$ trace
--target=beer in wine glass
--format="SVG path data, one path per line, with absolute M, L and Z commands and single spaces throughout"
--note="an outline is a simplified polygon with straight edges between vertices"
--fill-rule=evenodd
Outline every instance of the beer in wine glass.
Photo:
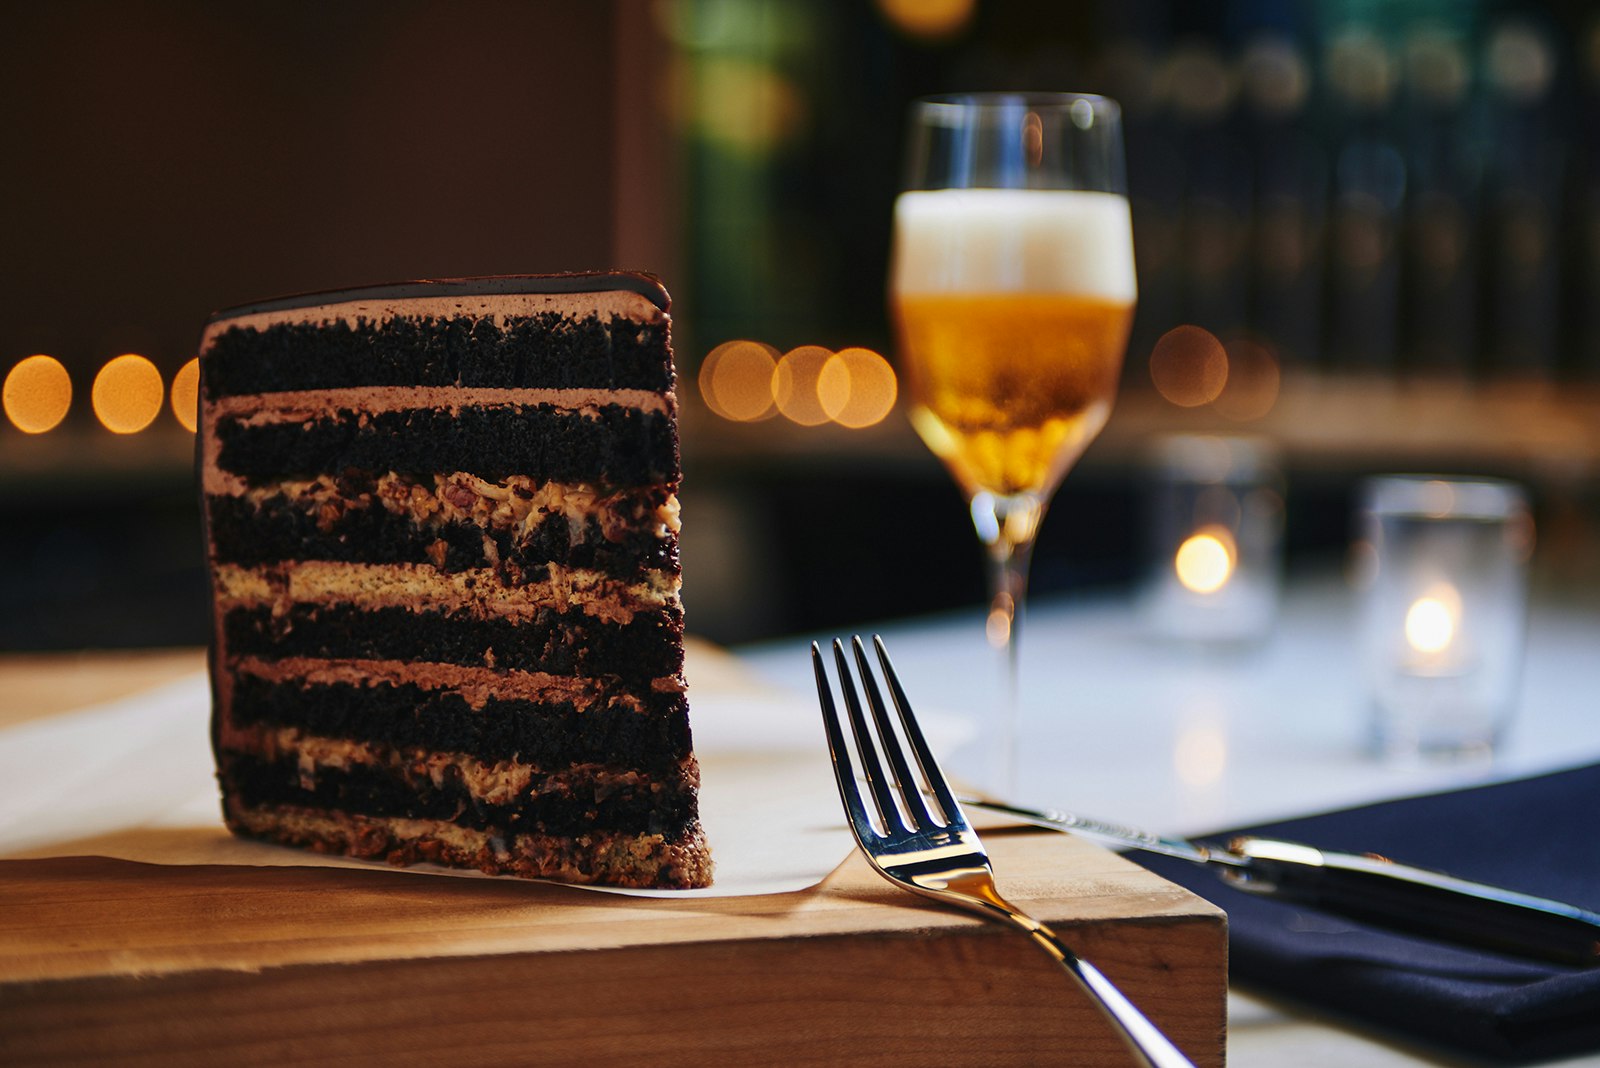
M 1071 94 L 1002 93 L 947 96 L 918 101 L 913 107 L 907 183 L 895 206 L 890 302 L 911 401 L 911 420 L 921 438 L 949 469 L 965 495 L 991 565 L 988 635 L 1006 659 L 1007 685 L 999 721 L 985 732 L 987 786 L 1008 791 L 1014 786 L 1019 616 L 1034 538 L 1052 492 L 1110 417 L 1136 298 L 1129 205 L 1125 189 L 1119 108 L 1106 98 Z

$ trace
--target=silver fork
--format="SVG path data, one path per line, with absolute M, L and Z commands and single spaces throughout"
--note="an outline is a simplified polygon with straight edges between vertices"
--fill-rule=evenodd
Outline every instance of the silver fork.
M 921 774 L 919 787 L 894 729 L 859 636 L 851 642 L 876 732 L 869 730 L 843 645 L 837 638 L 832 643 L 842 694 L 877 820 L 871 817 L 848 752 L 821 650 L 813 641 L 811 651 L 835 777 L 853 833 L 872 866 L 888 880 L 906 889 L 1020 928 L 1066 970 L 1101 1008 L 1141 1063 L 1160 1068 L 1193 1068 L 1192 1062 L 1095 967 L 1075 954 L 1048 927 L 1007 902 L 996 889 L 991 863 L 948 785 L 920 729 L 880 637 L 873 636 L 874 647 L 901 724 Z M 931 796 L 940 811 L 936 818 L 924 796 Z M 887 773 L 879 754 L 880 747 L 888 762 Z

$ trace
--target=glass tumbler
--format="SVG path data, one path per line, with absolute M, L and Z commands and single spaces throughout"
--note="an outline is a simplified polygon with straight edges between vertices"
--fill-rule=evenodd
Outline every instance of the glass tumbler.
M 1157 442 L 1150 499 L 1149 554 L 1142 604 L 1148 628 L 1158 637 L 1205 643 L 1248 643 L 1266 637 L 1276 616 L 1281 580 L 1281 541 L 1284 513 L 1282 481 L 1274 450 L 1268 443 L 1252 438 L 1174 435 Z
M 1370 708 L 1371 743 L 1377 755 L 1392 763 L 1493 757 L 1512 719 L 1518 698 L 1526 630 L 1528 564 L 1533 544 L 1533 524 L 1523 490 L 1500 480 L 1387 475 L 1366 482 L 1359 547 L 1366 566 L 1361 655 Z

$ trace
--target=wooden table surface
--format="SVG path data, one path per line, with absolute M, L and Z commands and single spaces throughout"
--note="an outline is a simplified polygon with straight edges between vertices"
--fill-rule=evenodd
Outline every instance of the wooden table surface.
M 800 893 L 718 898 L 640 899 L 510 880 L 438 879 L 400 871 L 143 864 L 91 855 L 0 861 L 0 1060 L 8 1064 L 73 1062 L 274 1064 L 302 1060 L 444 1063 L 486 1059 L 503 1063 L 826 1064 L 893 1059 L 945 1064 L 1128 1064 L 1128 1054 L 1065 976 L 1022 936 L 895 890 L 853 854 L 821 886 Z M 1226 922 L 1212 906 L 1113 854 L 1067 836 L 1011 827 L 985 833 L 1004 893 L 1054 926 L 1113 979 L 1200 1064 L 1223 1063 L 1226 989 Z M 203 666 L 200 652 L 0 657 L 0 692 L 9 695 L 0 728 L 169 681 Z
M 19 654 L 0 655 L 0 730 L 34 719 L 119 698 L 153 688 L 205 668 L 205 652 L 199 649 L 178 649 Z

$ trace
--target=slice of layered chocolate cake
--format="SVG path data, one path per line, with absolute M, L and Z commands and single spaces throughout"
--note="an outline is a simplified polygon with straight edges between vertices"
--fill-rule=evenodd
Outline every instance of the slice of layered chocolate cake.
M 214 605 L 213 736 L 227 824 L 239 834 L 351 856 L 474 867 L 491 873 L 640 887 L 692 887 L 710 882 L 710 862 L 697 814 L 698 768 L 692 752 L 685 695 L 677 544 L 679 460 L 666 292 L 654 278 L 629 273 L 428 281 L 282 300 L 216 314 L 202 336 L 200 459 Z

